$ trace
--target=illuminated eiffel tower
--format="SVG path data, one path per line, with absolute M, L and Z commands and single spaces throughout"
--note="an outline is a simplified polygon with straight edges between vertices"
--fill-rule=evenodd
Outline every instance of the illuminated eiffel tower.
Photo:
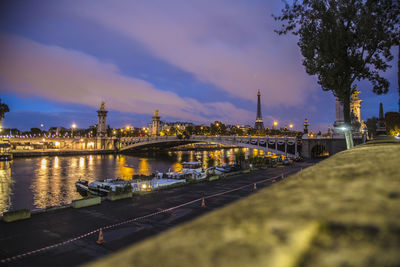
M 264 126 L 262 118 L 261 109 L 261 102 L 260 98 L 261 94 L 260 95 L 260 90 L 258 90 L 258 95 L 257 93 L 258 98 L 257 109 L 257 115 L 254 128 L 256 129 L 254 130 L 264 130 Z

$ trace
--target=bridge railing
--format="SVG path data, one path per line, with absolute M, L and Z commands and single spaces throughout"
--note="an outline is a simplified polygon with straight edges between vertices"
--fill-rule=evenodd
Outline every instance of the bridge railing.
M 125 137 L 120 139 L 120 149 L 126 149 L 138 146 L 145 143 L 147 144 L 158 143 L 168 141 L 181 141 L 188 140 L 221 143 L 231 145 L 236 145 L 243 146 L 251 148 L 260 149 L 265 151 L 288 155 L 293 156 L 298 155 L 298 142 L 296 138 L 292 137 L 255 137 L 249 136 L 245 137 L 239 136 L 206 136 L 194 135 L 184 138 L 179 138 L 176 136 L 166 136 L 144 137 Z M 295 145 L 294 154 L 288 153 L 288 146 L 292 146 L 290 145 Z M 282 148 L 281 146 L 285 146 Z

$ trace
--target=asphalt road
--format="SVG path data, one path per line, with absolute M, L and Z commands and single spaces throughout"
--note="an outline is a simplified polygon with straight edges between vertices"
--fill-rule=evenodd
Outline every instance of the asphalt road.
M 85 263 L 114 252 L 187 221 L 240 199 L 274 183 L 272 179 L 257 184 L 257 190 L 253 189 L 252 183 L 285 174 L 287 176 L 313 164 L 311 163 L 301 162 L 291 166 L 257 171 L 247 174 L 242 174 L 214 181 L 197 183 L 181 187 L 173 188 L 114 202 L 103 201 L 101 205 L 79 209 L 70 208 L 34 215 L 30 219 L 11 223 L 0 222 L 0 261 L 22 255 L 7 262 L 0 262 L 6 266 L 73 266 Z M 105 243 L 100 245 L 96 243 L 100 226 L 104 228 L 103 233 Z M 212 195 L 231 190 L 240 187 L 244 188 L 216 196 Z M 197 201 L 166 211 L 163 210 L 184 204 L 197 199 Z M 206 197 L 206 207 L 201 207 L 201 197 Z M 50 248 L 54 243 L 59 245 Z M 32 251 L 36 252 L 29 254 L 25 254 Z M 150 215 L 145 218 L 139 217 Z M 274 181 L 279 182 L 280 178 Z

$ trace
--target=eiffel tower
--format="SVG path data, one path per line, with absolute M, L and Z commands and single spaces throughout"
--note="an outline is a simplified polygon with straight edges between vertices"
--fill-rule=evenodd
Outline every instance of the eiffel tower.
M 258 95 L 257 93 L 258 98 L 257 109 L 257 115 L 254 128 L 256 129 L 254 130 L 264 130 L 264 126 L 262 118 L 261 109 L 261 102 L 260 98 L 261 94 L 260 95 L 260 90 L 258 90 Z

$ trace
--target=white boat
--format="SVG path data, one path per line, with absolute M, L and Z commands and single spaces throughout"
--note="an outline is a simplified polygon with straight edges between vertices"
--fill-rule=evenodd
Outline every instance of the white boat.
M 79 179 L 75 184 L 77 189 L 79 192 L 83 192 L 90 193 L 96 195 L 104 196 L 108 195 L 111 191 L 117 191 L 119 187 L 121 189 L 119 190 L 124 190 L 126 186 L 130 185 L 129 181 L 126 181 L 118 179 L 108 179 L 101 181 L 94 181 L 89 184 L 87 180 L 83 180 Z
M 177 172 L 172 172 L 170 171 L 163 175 L 162 178 L 177 179 L 193 179 L 197 180 L 204 179 L 207 177 L 207 171 L 203 170 L 202 165 L 202 163 L 197 161 L 193 161 L 195 162 L 183 162 L 182 165 L 182 170 Z

